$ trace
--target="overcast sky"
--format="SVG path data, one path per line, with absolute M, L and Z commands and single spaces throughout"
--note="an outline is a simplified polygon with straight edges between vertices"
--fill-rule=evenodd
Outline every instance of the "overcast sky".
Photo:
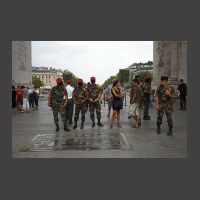
M 120 69 L 126 68 L 135 62 L 146 62 L 153 59 L 153 41 L 32 41 L 32 65 L 37 67 L 41 66 L 52 67 L 62 69 L 66 69 L 74 73 L 78 78 L 82 78 L 85 82 L 89 81 L 91 76 L 95 76 L 98 84 L 103 84 L 106 79 L 112 75 L 116 75 Z

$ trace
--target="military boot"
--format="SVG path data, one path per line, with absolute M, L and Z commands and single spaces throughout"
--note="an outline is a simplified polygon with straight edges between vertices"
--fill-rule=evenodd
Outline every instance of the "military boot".
M 59 124 L 57 123 L 55 123 L 56 127 L 56 132 L 60 131 L 59 130 Z
M 172 135 L 173 133 L 172 127 L 169 127 L 169 129 L 167 135 L 168 136 Z
M 105 126 L 99 121 L 101 120 L 98 120 L 98 124 L 96 125 L 101 126 Z
M 73 129 L 76 129 L 77 127 L 77 122 L 75 120 L 74 123 Z
M 80 129 L 84 129 L 84 121 L 82 121 Z
M 92 127 L 95 127 L 95 121 L 93 119 L 92 123 Z
M 160 126 L 158 124 L 157 126 L 157 134 L 160 134 L 161 132 Z
M 66 121 L 64 124 L 64 131 L 68 131 L 69 133 L 70 129 L 68 129 L 67 124 L 67 123 Z

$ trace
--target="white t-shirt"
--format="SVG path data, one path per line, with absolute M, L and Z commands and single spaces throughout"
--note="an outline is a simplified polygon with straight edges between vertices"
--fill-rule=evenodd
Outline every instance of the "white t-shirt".
M 111 83 L 109 86 L 108 84 L 107 90 L 108 98 L 112 98 L 113 97 L 112 94 L 111 90 L 112 90 L 113 85 Z
M 72 98 L 72 94 L 74 89 L 72 86 L 68 85 L 67 84 L 66 88 L 68 95 L 68 99 L 71 99 Z

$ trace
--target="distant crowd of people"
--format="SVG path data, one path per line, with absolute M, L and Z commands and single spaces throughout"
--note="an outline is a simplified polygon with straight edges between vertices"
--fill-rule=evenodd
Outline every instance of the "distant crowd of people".
M 12 108 L 17 108 L 20 112 L 24 113 L 25 112 L 29 112 L 33 111 L 38 110 L 39 91 L 38 89 L 34 87 L 33 89 L 26 87 L 22 85 L 23 86 L 17 86 L 17 88 L 14 87 L 16 86 L 12 86 Z

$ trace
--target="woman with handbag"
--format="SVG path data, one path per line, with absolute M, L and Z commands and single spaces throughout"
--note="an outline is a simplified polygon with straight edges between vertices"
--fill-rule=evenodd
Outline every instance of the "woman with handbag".
M 121 128 L 120 121 L 120 111 L 123 107 L 123 98 L 124 94 L 120 91 L 121 85 L 121 84 L 117 79 L 115 82 L 114 80 L 113 86 L 111 90 L 113 97 L 112 106 L 113 110 L 112 117 L 111 121 L 110 128 L 113 128 L 113 124 L 115 120 L 117 114 L 117 127 Z

